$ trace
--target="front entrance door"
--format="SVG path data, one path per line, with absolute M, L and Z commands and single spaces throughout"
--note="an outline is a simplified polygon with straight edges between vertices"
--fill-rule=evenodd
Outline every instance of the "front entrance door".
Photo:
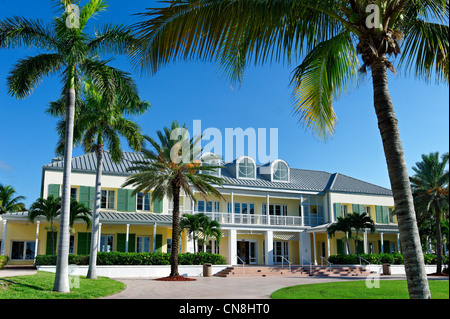
M 237 245 L 238 264 L 246 263 L 247 264 L 257 264 L 258 260 L 257 249 L 257 241 L 239 241 L 238 240 Z

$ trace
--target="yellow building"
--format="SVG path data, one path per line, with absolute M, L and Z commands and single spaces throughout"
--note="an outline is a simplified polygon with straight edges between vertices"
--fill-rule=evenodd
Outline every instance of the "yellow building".
M 198 196 L 196 204 L 182 194 L 181 203 L 181 213 L 204 213 L 221 224 L 223 237 L 219 245 L 213 238 L 201 249 L 223 255 L 231 265 L 242 263 L 271 265 L 291 262 L 295 264 L 322 263 L 330 255 L 344 252 L 343 233 L 330 238 L 327 234 L 327 228 L 340 216 L 355 212 L 367 212 L 376 223 L 377 233 L 362 232 L 358 253 L 399 252 L 398 228 L 396 218 L 392 213 L 394 203 L 391 190 L 340 174 L 291 168 L 284 160 L 277 160 L 265 165 L 257 165 L 252 158 L 245 156 L 232 162 L 222 164 L 226 167 L 216 173 L 228 182 L 220 189 L 223 199 L 211 197 L 206 201 Z M 103 167 L 99 241 L 99 251 L 151 252 L 155 251 L 170 252 L 172 232 L 171 202 L 167 200 L 151 202 L 151 194 L 132 196 L 132 188 L 122 186 L 129 174 L 126 170 L 134 161 L 142 158 L 139 153 L 124 152 L 123 161 L 117 164 L 111 160 L 109 153 L 105 152 Z M 56 233 L 53 242 L 49 222 L 40 217 L 33 223 L 27 220 L 27 212 L 5 214 L 0 217 L 1 254 L 9 256 L 11 264 L 32 264 L 36 254 L 53 254 L 58 244 Z M 72 159 L 72 196 L 92 209 L 93 203 L 96 168 L 95 154 L 86 154 Z M 51 163 L 43 167 L 41 196 L 60 195 L 63 176 L 63 161 L 56 157 Z M 77 223 L 71 233 L 70 254 L 89 254 L 91 230 L 81 223 Z M 181 241 L 181 252 L 193 252 L 193 243 L 184 232 Z M 351 253 L 355 253 L 356 246 L 351 242 Z

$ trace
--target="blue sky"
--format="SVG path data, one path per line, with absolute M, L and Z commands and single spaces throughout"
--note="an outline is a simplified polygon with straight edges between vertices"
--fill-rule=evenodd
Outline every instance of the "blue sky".
M 149 101 L 153 106 L 145 115 L 135 118 L 146 134 L 153 136 L 155 131 L 177 120 L 191 128 L 194 120 L 202 120 L 202 130 L 213 126 L 225 134 L 225 128 L 278 128 L 278 157 L 287 161 L 291 167 L 342 173 L 371 183 L 390 188 L 386 164 L 374 109 L 370 74 L 366 75 L 359 87 L 337 100 L 334 105 L 339 120 L 335 135 L 326 142 L 317 139 L 300 125 L 297 118 L 292 115 L 290 76 L 295 64 L 289 66 L 276 63 L 262 67 L 248 67 L 241 88 L 233 88 L 222 79 L 214 64 L 194 62 L 179 62 L 165 67 L 155 75 L 141 77 L 125 59 L 118 59 L 112 64 L 131 73 L 138 85 L 142 99 Z M 23 100 L 18 100 L 8 95 L 6 80 L 9 72 L 18 59 L 37 54 L 35 50 L 22 48 L 14 50 L 0 50 L 0 183 L 14 186 L 19 194 L 27 197 L 26 202 L 29 206 L 40 194 L 42 166 L 51 162 L 57 141 L 56 126 L 57 120 L 44 113 L 49 102 L 57 99 L 61 90 L 60 79 L 56 77 L 46 78 L 31 96 Z M 390 74 L 390 90 L 396 111 L 409 173 L 422 154 L 438 151 L 442 154 L 448 150 L 449 140 L 449 97 L 448 86 L 420 81 L 410 76 Z M 114 23 L 132 24 L 137 21 L 133 14 L 155 5 L 157 1 L 109 0 L 110 7 L 96 19 L 95 24 Z M 15 1 L 0 0 L 0 19 L 16 15 L 50 22 L 54 12 L 50 1 L 22 1 L 18 6 Z M 83 150 L 75 149 L 74 155 L 81 155 Z

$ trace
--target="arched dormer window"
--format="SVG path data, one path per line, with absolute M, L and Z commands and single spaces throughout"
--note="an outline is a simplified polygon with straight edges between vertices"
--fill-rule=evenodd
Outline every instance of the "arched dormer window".
M 237 170 L 236 174 L 237 178 L 254 179 L 256 178 L 256 165 L 253 159 L 247 156 L 245 156 L 240 158 L 237 162 L 236 170 Z
M 289 167 L 285 161 L 281 160 L 277 160 L 272 163 L 271 176 L 272 174 L 272 181 L 277 182 L 289 182 Z
M 219 156 L 215 154 L 209 152 L 204 154 L 201 156 L 202 166 L 209 166 L 207 165 L 214 166 L 221 166 L 221 160 Z M 213 171 L 209 170 L 205 171 L 206 170 L 201 170 L 202 175 L 203 174 L 210 175 L 220 177 L 221 175 L 221 170 L 222 169 L 218 168 L 217 169 Z

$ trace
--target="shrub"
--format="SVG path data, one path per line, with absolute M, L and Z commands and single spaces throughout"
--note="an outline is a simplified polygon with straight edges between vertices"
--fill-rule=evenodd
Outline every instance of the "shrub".
M 114 252 L 99 252 L 97 255 L 97 265 L 170 265 L 170 253 L 136 253 Z M 205 263 L 218 264 L 227 264 L 225 259 L 222 255 L 200 252 L 196 254 L 188 253 L 183 253 L 178 255 L 179 265 L 201 265 Z M 36 258 L 36 265 L 56 265 L 56 256 L 52 255 L 38 255 Z M 89 265 L 89 255 L 69 255 L 69 264 L 82 265 Z
M 372 264 L 381 264 L 386 263 L 398 265 L 403 265 L 404 263 L 403 255 L 399 253 L 395 253 L 391 254 L 387 253 L 383 253 L 381 254 L 371 254 L 349 255 L 331 255 L 328 259 L 331 263 L 336 264 L 359 264 L 359 256 L 363 258 Z M 436 264 L 436 255 L 425 254 L 424 256 L 425 264 Z M 448 265 L 449 260 L 449 256 L 443 256 L 443 264 Z M 363 264 L 367 262 L 363 262 Z
M 9 260 L 9 257 L 5 255 L 0 255 L 0 269 L 3 269 L 7 264 Z

